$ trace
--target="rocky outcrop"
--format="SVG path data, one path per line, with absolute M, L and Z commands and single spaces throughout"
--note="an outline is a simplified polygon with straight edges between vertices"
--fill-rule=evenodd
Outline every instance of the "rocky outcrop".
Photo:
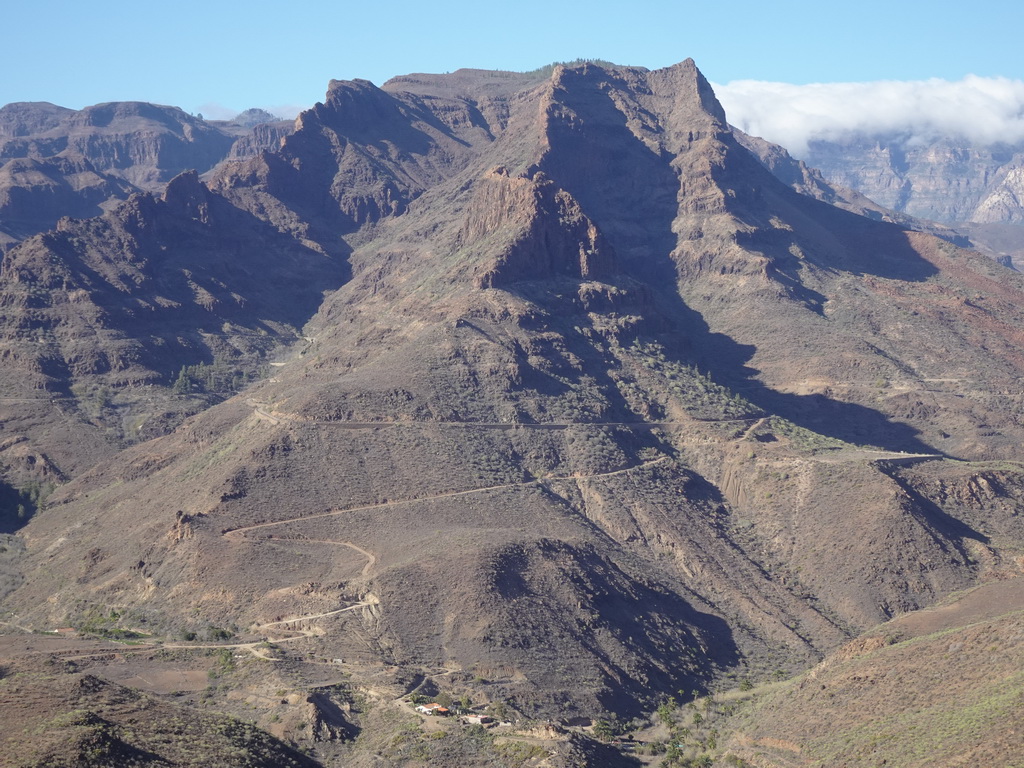
M 568 192 L 557 188 L 539 172 L 532 178 L 511 178 L 504 167 L 491 170 L 479 183 L 458 243 L 490 242 L 499 250 L 494 256 L 480 260 L 475 284 L 484 288 L 504 287 L 521 280 L 549 280 L 562 275 L 585 280 L 608 276 L 614 267 L 610 248 L 595 226 Z

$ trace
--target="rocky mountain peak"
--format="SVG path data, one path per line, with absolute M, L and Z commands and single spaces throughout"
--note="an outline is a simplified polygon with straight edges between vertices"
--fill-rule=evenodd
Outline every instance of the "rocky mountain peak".
M 163 201 L 175 214 L 189 217 L 204 223 L 209 223 L 209 190 L 200 180 L 196 171 L 191 170 L 179 174 L 168 183 L 163 194 Z
M 0 107 L 0 138 L 18 138 L 46 131 L 57 126 L 74 111 L 46 102 L 15 102 Z
M 63 220 L 59 229 L 12 248 L 4 262 L 0 382 L 22 456 L 32 448 L 72 478 L 26 529 L 25 579 L 5 601 L 27 627 L 69 626 L 95 604 L 165 637 L 195 636 L 196 629 L 238 626 L 239 648 L 282 637 L 274 651 L 290 663 L 274 665 L 283 677 L 326 661 L 369 689 L 398 669 L 388 707 L 414 680 L 539 717 L 631 717 L 677 695 L 727 684 L 730 675 L 804 669 L 849 634 L 1013 569 L 1024 535 L 1016 510 L 1024 496 L 1024 476 L 1014 464 L 1024 435 L 1015 385 L 1024 374 L 1024 278 L 949 243 L 828 205 L 829 191 L 804 168 L 788 168 L 815 196 L 799 194 L 771 175 L 787 158 L 756 145 L 765 165 L 727 128 L 725 114 L 692 60 L 659 71 L 585 63 L 554 68 L 549 77 L 461 70 L 451 75 L 411 75 L 377 87 L 367 81 L 332 81 L 326 99 L 297 120 L 297 130 L 258 155 L 220 167 L 207 188 L 195 170 L 174 175 L 160 197 L 140 193 L 98 220 Z M 67 412 L 16 395 L 50 392 L 75 416 L 77 435 L 137 429 L 138 437 L 164 433 L 101 462 L 59 438 Z M 171 416 L 200 411 L 174 431 Z
M 704 127 L 708 129 L 723 130 L 727 128 L 726 115 L 710 84 L 690 58 L 679 64 L 650 73 L 649 78 L 650 85 L 653 91 L 673 101 L 673 107 L 670 113 L 671 121 L 678 125 L 678 130 L 682 130 L 685 122 L 687 132 Z

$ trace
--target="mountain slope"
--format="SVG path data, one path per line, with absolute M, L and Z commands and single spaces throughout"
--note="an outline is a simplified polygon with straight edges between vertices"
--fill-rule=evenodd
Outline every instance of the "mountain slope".
M 910 765 L 1013 765 L 1024 746 L 1016 724 L 1021 715 L 1020 642 L 1022 621 L 1019 582 L 992 582 L 938 608 L 907 615 L 879 627 L 827 657 L 825 661 L 797 679 L 749 693 L 734 715 L 714 723 L 723 733 L 724 750 L 765 766 L 832 764 L 850 766 L 889 764 Z
M 559 66 L 548 80 L 470 72 L 399 79 L 385 86 L 333 82 L 325 103 L 304 114 L 278 151 L 220 169 L 207 194 L 299 240 L 309 251 L 346 259 L 348 281 L 326 298 L 305 329 L 310 343 L 246 392 L 197 415 L 169 435 L 127 449 L 59 489 L 26 529 L 25 581 L 6 602 L 34 627 L 73 622 L 93 608 L 117 607 L 122 616 L 172 634 L 235 624 L 251 638 L 271 637 L 310 659 L 340 659 L 354 675 L 388 664 L 535 715 L 636 714 L 667 696 L 712 687 L 744 665 L 753 674 L 805 667 L 858 631 L 994 575 L 1012 572 L 1024 535 L 1011 514 L 1024 482 L 1013 452 L 1022 427 L 1002 416 L 1018 406 L 1007 393 L 1020 372 L 1022 277 L 935 238 L 840 210 L 787 188 L 734 138 L 704 76 L 690 61 L 662 70 Z
M 4 665 L 0 679 L 0 704 L 5 714 L 5 727 L 0 739 L 3 749 L 0 766 L 125 766 L 148 765 L 198 766 L 202 765 L 316 768 L 319 764 L 288 745 L 264 733 L 251 724 L 225 716 L 200 712 L 76 671 L 72 667 L 45 664 L 26 655 Z
M 128 441 L 161 434 L 188 414 L 231 393 L 262 373 L 278 345 L 296 340 L 302 325 L 319 305 L 323 292 L 342 283 L 344 265 L 302 246 L 209 192 L 192 172 L 173 179 L 161 198 L 139 193 L 103 217 L 82 221 L 63 219 L 56 230 L 29 239 L 6 254 L 0 267 L 0 356 L 4 361 L 0 393 L 5 439 L 0 446 L 0 462 L 8 483 L 57 482 L 67 479 Z

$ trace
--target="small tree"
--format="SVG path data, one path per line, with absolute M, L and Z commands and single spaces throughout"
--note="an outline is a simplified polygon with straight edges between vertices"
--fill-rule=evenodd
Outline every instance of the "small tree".
M 672 721 L 672 714 L 674 710 L 673 705 L 668 701 L 664 701 L 656 710 L 657 715 L 661 722 L 667 725 L 670 725 Z
M 611 741 L 615 735 L 615 730 L 612 724 L 605 720 L 598 720 L 593 727 L 593 732 L 596 737 L 603 741 Z
M 186 394 L 192 391 L 192 385 L 191 378 L 188 374 L 184 365 L 180 370 L 178 375 L 172 387 L 172 391 L 176 394 Z

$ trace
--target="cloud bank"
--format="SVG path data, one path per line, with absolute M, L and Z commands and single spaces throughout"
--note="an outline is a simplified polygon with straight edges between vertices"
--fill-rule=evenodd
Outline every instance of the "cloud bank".
M 816 139 L 839 141 L 857 137 L 899 136 L 906 145 L 930 142 L 942 137 L 963 139 L 975 145 L 1024 142 L 1024 81 L 1005 78 L 986 78 L 969 75 L 961 80 L 888 81 L 797 85 L 748 80 L 713 86 L 732 124 L 744 131 L 782 145 L 798 158 L 807 157 L 809 142 Z

